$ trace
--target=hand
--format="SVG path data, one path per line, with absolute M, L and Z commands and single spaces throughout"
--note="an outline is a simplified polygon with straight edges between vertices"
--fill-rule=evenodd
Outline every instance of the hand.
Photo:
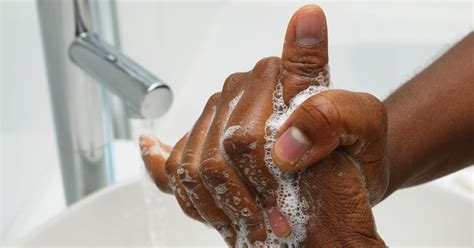
M 222 92 L 212 96 L 191 132 L 183 137 L 175 146 L 166 160 L 166 154 L 171 148 L 150 137 L 142 136 L 140 142 L 145 163 L 151 175 L 160 189 L 175 195 L 183 211 L 191 217 L 213 226 L 220 232 L 230 246 L 281 244 L 297 244 L 302 247 L 329 246 L 385 246 L 376 231 L 371 209 L 382 197 L 387 187 L 388 169 L 386 162 L 386 117 L 383 105 L 374 97 L 367 94 L 336 90 L 323 90 L 329 81 L 326 20 L 321 9 L 316 6 L 306 6 L 295 13 L 288 26 L 282 58 L 269 58 L 261 60 L 251 72 L 233 74 L 225 82 Z M 300 99 L 307 99 L 298 106 Z

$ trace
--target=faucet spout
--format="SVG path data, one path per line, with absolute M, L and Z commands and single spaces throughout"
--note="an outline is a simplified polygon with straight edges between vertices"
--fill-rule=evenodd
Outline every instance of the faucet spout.
M 127 106 L 130 114 L 135 117 L 149 119 L 155 119 L 166 113 L 170 106 L 172 101 L 172 93 L 170 89 L 166 84 L 144 68 L 101 39 L 97 34 L 90 31 L 82 19 L 80 6 L 78 0 L 74 0 L 74 17 L 76 33 L 76 37 L 69 48 L 69 58 L 86 73 L 90 75 L 100 83 L 108 90 L 118 96 Z
M 131 113 L 140 118 L 153 119 L 162 116 L 169 108 L 171 104 L 173 96 L 171 90 L 164 82 L 105 42 L 101 40 L 97 34 L 90 32 L 84 32 L 79 34 L 69 48 L 69 56 L 71 60 L 85 72 L 102 84 L 111 92 L 117 95 L 125 102 Z

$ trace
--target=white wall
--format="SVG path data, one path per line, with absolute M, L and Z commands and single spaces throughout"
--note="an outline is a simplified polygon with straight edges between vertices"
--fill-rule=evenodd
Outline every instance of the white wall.
M 201 110 L 209 95 L 219 90 L 227 75 L 233 72 L 250 70 L 256 62 L 263 57 L 279 55 L 287 22 L 292 14 L 302 3 L 274 3 L 270 2 L 242 3 L 223 1 L 209 3 L 140 1 L 119 1 L 119 16 L 123 51 L 169 83 L 175 92 L 176 98 L 171 110 L 158 124 L 155 133 L 166 142 L 173 143 L 189 129 Z M 2 238 L 14 238 L 49 218 L 64 207 L 51 111 L 35 4 L 34 0 L 1 0 L 1 7 L 1 167 L 1 228 Z M 471 29 L 472 3 L 408 3 L 398 4 L 392 3 L 323 3 L 329 23 L 330 53 L 330 63 L 335 87 L 370 92 L 381 98 L 385 96 Z
M 61 196 L 62 192 L 56 148 L 54 131 L 41 44 L 36 9 L 34 1 L 5 1 L 1 2 L 1 122 L 1 210 L 1 233 L 4 238 L 17 230 L 21 232 L 24 223 L 39 224 L 43 219 L 30 219 L 31 214 L 50 216 L 63 208 L 64 204 L 59 198 L 53 206 L 46 209 L 39 204 L 53 195 Z M 55 188 L 54 192 L 45 189 Z
M 187 36 L 187 30 L 169 30 L 162 33 L 162 28 L 147 30 L 147 37 L 157 37 L 153 39 L 139 39 L 143 32 L 127 20 L 141 12 L 123 8 L 121 13 L 131 15 L 121 21 L 125 51 L 143 63 L 151 66 L 161 64 L 154 70 L 160 74 L 160 68 L 169 68 L 163 71 L 163 78 L 177 89 L 177 98 L 170 112 L 164 119 L 157 132 L 160 138 L 170 143 L 174 142 L 184 133 L 190 129 L 191 125 L 200 113 L 208 97 L 214 92 L 219 91 L 226 77 L 233 72 L 250 70 L 258 60 L 264 57 L 280 55 L 286 25 L 293 12 L 305 3 L 233 2 L 221 3 L 215 13 L 202 13 L 198 10 L 193 12 L 185 11 L 181 12 L 171 11 L 173 18 L 160 19 L 160 10 L 165 11 L 170 10 L 147 1 L 145 5 L 135 4 L 136 9 L 156 6 L 156 11 L 149 23 L 161 25 L 172 26 L 176 19 L 180 20 L 181 27 L 185 27 L 182 20 L 187 20 L 191 35 Z M 330 63 L 333 85 L 339 88 L 369 92 L 381 98 L 385 97 L 398 86 L 424 67 L 471 29 L 471 3 L 363 3 L 350 4 L 349 3 L 321 3 L 328 17 L 330 48 Z M 195 26 L 209 23 L 209 15 L 215 20 L 201 33 L 192 32 Z M 199 51 L 187 54 L 188 48 L 199 46 Z M 148 56 L 150 46 L 155 56 Z M 181 67 L 179 61 L 192 65 Z M 169 132 L 170 127 L 177 131 Z M 144 22 L 137 26 L 148 25 Z M 161 53 L 169 56 L 160 57 Z M 188 8 L 174 5 L 178 8 Z

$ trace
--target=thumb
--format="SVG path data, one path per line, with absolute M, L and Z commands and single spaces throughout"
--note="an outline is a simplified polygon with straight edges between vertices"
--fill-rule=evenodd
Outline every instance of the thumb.
M 328 48 L 327 27 L 325 14 L 319 6 L 313 5 L 308 5 L 301 8 L 294 14 L 289 23 L 286 34 L 285 39 L 282 57 L 283 63 L 283 76 L 282 80 L 284 99 L 286 103 L 294 96 L 311 85 L 329 85 L 328 56 Z
M 272 150 L 272 155 L 278 167 L 285 171 L 294 171 L 302 169 L 314 164 L 328 155 L 340 146 L 344 152 L 361 164 L 372 163 L 384 157 L 385 151 L 386 116 L 383 104 L 372 95 L 364 93 L 357 93 L 341 90 L 329 90 L 311 97 L 300 105 L 290 116 L 278 133 L 276 142 Z

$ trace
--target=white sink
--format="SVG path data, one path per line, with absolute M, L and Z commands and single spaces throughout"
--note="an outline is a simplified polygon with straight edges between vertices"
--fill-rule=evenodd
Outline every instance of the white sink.
M 173 197 L 160 193 L 147 178 L 110 187 L 103 190 L 70 207 L 61 214 L 13 245 L 30 247 L 39 246 L 147 246 L 170 247 L 174 246 L 211 247 L 223 247 L 224 243 L 216 232 L 184 216 Z M 419 246 L 423 245 L 432 246 L 473 246 L 473 198 L 468 194 L 464 195 L 454 191 L 442 183 L 436 182 L 413 188 L 399 191 L 375 208 L 376 221 L 380 233 L 389 246 Z

